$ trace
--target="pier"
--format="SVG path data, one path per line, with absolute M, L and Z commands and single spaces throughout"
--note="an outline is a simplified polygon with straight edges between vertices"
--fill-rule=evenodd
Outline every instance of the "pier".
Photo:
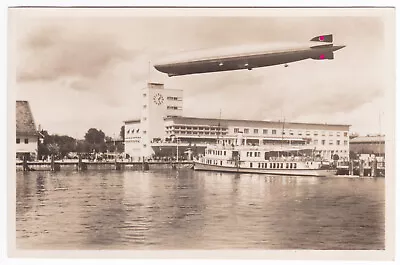
M 81 160 L 75 161 L 54 161 L 53 159 L 50 161 L 27 161 L 17 162 L 16 165 L 17 171 L 51 171 L 72 170 L 83 171 L 93 169 L 120 170 L 128 169 L 141 170 L 147 170 L 155 168 L 175 169 L 176 168 L 191 168 L 193 165 L 193 161 L 150 161 L 146 162 L 116 161 L 85 161 Z

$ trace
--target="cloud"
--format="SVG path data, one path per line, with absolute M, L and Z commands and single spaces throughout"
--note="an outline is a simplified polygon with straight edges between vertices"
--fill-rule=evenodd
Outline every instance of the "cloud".
M 67 29 L 62 26 L 57 28 L 39 28 L 30 33 L 22 43 L 23 52 L 20 56 L 19 64 L 17 70 L 17 82 L 45 81 L 51 81 L 68 76 L 88 78 L 97 78 L 102 72 L 120 62 L 131 60 L 135 53 L 120 46 L 117 41 L 112 36 L 95 32 L 89 32 Z

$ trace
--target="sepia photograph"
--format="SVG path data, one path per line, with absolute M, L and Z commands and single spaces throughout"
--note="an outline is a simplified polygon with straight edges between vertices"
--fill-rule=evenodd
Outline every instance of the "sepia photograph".
M 13 256 L 44 257 L 56 253 L 58 257 L 75 257 L 81 250 L 89 257 L 105 257 L 108 251 L 120 251 L 117 257 L 166 257 L 173 251 L 173 257 L 209 258 L 214 255 L 225 258 L 302 259 L 338 259 L 348 255 L 349 259 L 370 260 L 394 260 L 395 160 L 395 11 L 393 7 L 358 8 L 190 8 L 74 7 L 9 7 L 8 12 L 8 157 L 9 170 L 8 195 L 8 248 Z

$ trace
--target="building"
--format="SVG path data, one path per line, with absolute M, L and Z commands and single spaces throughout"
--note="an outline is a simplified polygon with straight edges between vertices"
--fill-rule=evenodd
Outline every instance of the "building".
M 148 83 L 146 87 L 141 90 L 142 105 L 141 118 L 125 121 L 125 152 L 131 156 L 138 159 L 144 157 L 150 157 L 154 152 L 151 143 L 155 140 L 164 138 L 164 118 L 178 116 L 182 116 L 182 90 L 170 89 L 166 89 L 163 84 L 155 83 Z
M 33 116 L 31 111 L 30 106 L 28 101 L 16 101 L 16 153 L 17 159 L 22 159 L 26 154 L 29 159 L 33 159 L 37 158 L 39 133 L 37 132 Z
M 385 155 L 385 136 L 381 135 L 377 135 L 375 136 L 359 136 L 350 140 L 350 151 L 355 154 L 362 155 L 371 155 L 373 154 L 379 157 L 384 157 Z
M 203 150 L 207 144 L 219 141 L 225 144 L 235 144 L 239 134 L 242 138 L 242 144 L 262 146 L 279 144 L 283 141 L 293 145 L 304 145 L 309 149 L 313 149 L 315 154 L 330 160 L 335 154 L 344 159 L 349 158 L 349 125 L 333 124 L 306 123 L 284 122 L 252 120 L 219 119 L 184 117 L 182 108 L 183 104 L 183 90 L 165 89 L 163 84 L 149 83 L 147 87 L 142 90 L 143 103 L 141 117 L 133 120 L 125 121 L 125 152 L 136 159 L 150 157 L 166 149 L 166 153 L 174 155 L 173 150 L 177 147 L 181 147 L 183 152 L 188 147 L 195 147 Z

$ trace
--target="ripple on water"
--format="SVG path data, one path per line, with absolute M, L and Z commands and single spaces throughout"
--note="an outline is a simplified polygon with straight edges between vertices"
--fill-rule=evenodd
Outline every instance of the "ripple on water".
M 36 248 L 50 248 L 69 249 L 79 247 L 85 249 L 228 249 L 235 248 L 278 249 L 384 249 L 385 235 L 384 219 L 385 206 L 384 179 L 362 179 L 336 178 L 319 179 L 258 176 L 248 174 L 237 177 L 231 174 L 217 174 L 187 170 L 181 170 L 178 175 L 173 171 L 152 171 L 146 172 L 134 171 L 40 172 L 30 172 L 29 179 L 22 173 L 17 173 L 17 193 L 16 224 L 18 245 Z M 40 179 L 40 185 L 36 185 L 35 177 Z

